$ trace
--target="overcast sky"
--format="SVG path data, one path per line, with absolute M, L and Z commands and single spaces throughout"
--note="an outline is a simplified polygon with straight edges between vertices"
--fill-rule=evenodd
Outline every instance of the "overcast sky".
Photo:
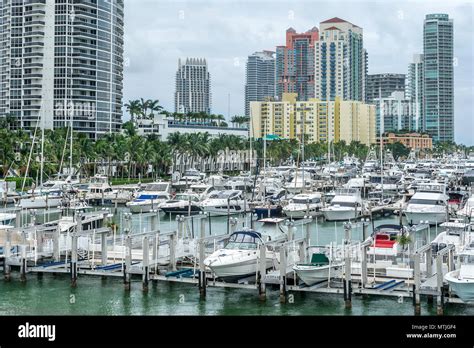
M 179 58 L 196 57 L 207 59 L 212 82 L 212 113 L 227 115 L 230 95 L 230 115 L 244 114 L 245 61 L 248 55 L 261 50 L 275 50 L 275 46 L 284 44 L 286 28 L 292 27 L 298 32 L 304 32 L 323 21 L 336 16 L 362 27 L 364 31 L 364 45 L 369 55 L 369 73 L 405 73 L 414 53 L 422 53 L 423 20 L 427 13 L 447 13 L 454 21 L 454 32 L 455 42 L 454 55 L 457 60 L 454 71 L 455 87 L 455 107 L 456 141 L 474 146 L 474 86 L 473 3 L 466 1 L 386 1 L 358 1 L 341 0 L 337 1 L 263 0 L 248 1 L 240 0 L 193 0 L 189 1 L 165 0 L 125 0 L 125 59 L 124 100 L 143 98 L 159 100 L 166 110 L 174 111 L 175 75 Z

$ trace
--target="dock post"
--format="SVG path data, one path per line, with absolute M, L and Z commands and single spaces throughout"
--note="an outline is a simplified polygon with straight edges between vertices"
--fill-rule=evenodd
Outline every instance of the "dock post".
M 351 258 L 350 251 L 351 227 L 350 223 L 344 223 L 345 237 L 345 242 L 344 240 L 345 248 L 345 262 L 344 283 L 345 305 L 346 309 L 352 309 L 351 294 L 352 290 L 351 285 Z
M 130 269 L 131 271 L 132 250 L 132 243 L 131 236 L 127 234 L 125 241 L 125 253 L 126 253 L 125 257 L 124 278 L 124 287 L 126 291 L 130 291 L 131 286 L 130 285 L 131 276 Z
M 368 230 L 368 226 L 369 226 L 368 222 L 362 222 L 363 232 L 363 240 L 364 242 L 367 238 Z
M 57 262 L 60 260 L 59 240 L 60 231 L 58 225 L 58 227 L 54 233 L 53 236 L 53 253 L 54 261 Z
M 105 266 L 107 265 L 107 259 L 108 261 L 107 252 L 107 235 L 106 233 L 102 233 L 101 236 L 101 257 L 102 265 Z
M 415 311 L 415 315 L 420 315 L 421 313 L 420 297 L 420 293 L 419 292 L 421 283 L 420 276 L 420 256 L 417 252 L 414 255 L 414 284 L 413 291 L 414 301 Z
M 78 240 L 77 233 L 73 231 L 72 235 L 71 254 L 70 268 L 71 282 L 71 287 L 76 287 L 77 285 L 77 266 L 78 254 L 77 256 Z M 79 223 L 80 225 L 80 221 L 79 219 Z
M 443 315 L 443 279 L 442 264 L 443 256 L 438 254 L 436 258 L 437 278 L 437 315 Z
M 177 232 L 174 232 L 174 233 L 170 235 L 169 245 L 170 249 L 170 269 L 171 271 L 175 271 L 177 270 L 176 265 L 176 248 L 177 240 L 176 235 L 177 237 Z
M 361 256 L 361 284 L 362 288 L 366 288 L 365 287 L 368 282 L 368 278 L 367 261 L 367 257 L 368 247 L 369 246 L 365 245 L 362 247 Z
M 205 220 L 205 216 L 201 216 L 203 217 L 200 220 L 200 224 L 201 236 L 205 236 L 205 226 L 206 222 Z M 184 235 L 183 236 L 184 238 Z
M 307 223 L 305 226 L 305 236 L 306 246 L 309 247 L 310 245 L 310 240 L 311 236 L 310 231 L 310 223 Z M 318 221 L 317 216 L 315 219 L 317 225 Z
M 266 247 L 264 244 L 260 244 L 260 250 L 259 271 L 258 283 L 259 291 L 259 298 L 261 301 L 265 301 L 266 299 L 265 274 L 266 276 Z
M 425 256 L 426 268 L 426 278 L 428 279 L 433 276 L 432 263 L 432 248 L 428 249 Z M 433 302 L 433 295 L 428 295 L 427 298 L 427 302 L 430 304 L 434 303 Z
M 15 225 L 16 228 L 21 228 L 21 210 L 17 210 L 16 212 Z
M 199 286 L 200 296 L 205 299 L 206 293 L 206 277 L 204 261 L 205 257 L 205 247 L 204 234 L 204 230 L 200 230 L 199 249 Z
M 286 303 L 286 271 L 287 267 L 286 254 L 286 247 L 284 244 L 280 249 L 280 303 Z
M 9 264 L 9 262 L 11 251 L 11 243 L 8 239 L 5 243 L 4 256 L 4 277 L 5 281 L 10 281 L 11 279 L 11 268 Z
M 20 281 L 22 282 L 26 282 L 27 263 L 26 250 L 26 245 L 20 245 Z
M 148 291 L 149 273 L 149 241 L 148 236 L 143 237 L 142 246 L 143 253 L 142 264 L 142 279 L 143 291 L 146 292 Z

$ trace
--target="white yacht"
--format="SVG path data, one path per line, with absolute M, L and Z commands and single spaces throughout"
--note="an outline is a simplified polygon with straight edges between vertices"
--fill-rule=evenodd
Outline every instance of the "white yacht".
M 202 211 L 199 206 L 199 195 L 191 192 L 184 193 L 179 193 L 172 199 L 160 204 L 159 208 L 165 213 L 170 214 L 183 214 L 188 215 L 197 214 Z
M 450 287 L 455 294 L 464 302 L 474 302 L 474 243 L 470 244 L 459 254 L 458 259 L 460 263 L 459 269 L 450 272 L 445 275 L 444 279 L 448 282 Z
M 63 198 L 63 190 L 58 190 L 56 191 L 51 189 L 44 193 L 39 195 L 34 195 L 30 197 L 20 199 L 16 206 L 17 207 L 23 209 L 38 209 L 55 208 L 61 206 Z
M 359 190 L 353 189 L 340 189 L 336 191 L 334 198 L 331 201 L 330 205 L 326 207 L 321 209 L 321 210 L 324 215 L 326 220 L 331 221 L 345 221 L 359 218 L 362 215 L 364 207 L 363 206 L 363 202 Z
M 294 177 L 283 187 L 290 193 L 296 194 L 311 189 L 312 184 L 311 173 L 306 171 L 297 170 Z
M 200 206 L 202 211 L 216 215 L 224 215 L 229 214 L 241 213 L 249 209 L 245 206 L 245 202 L 243 198 L 243 193 L 239 190 L 226 190 L 220 191 L 212 192 L 207 198 L 200 202 Z
M 189 189 L 191 185 L 199 183 L 201 183 L 205 175 L 199 172 L 198 170 L 194 169 L 189 169 L 185 171 L 183 176 L 182 176 L 175 182 L 172 185 L 176 190 L 181 191 Z
M 146 185 L 145 189 L 139 193 L 137 198 L 125 204 L 129 208 L 131 213 L 146 213 L 159 208 L 160 204 L 170 200 L 171 196 L 169 193 L 170 188 L 170 184 L 165 182 L 158 182 L 152 183 Z
M 426 183 L 422 184 L 419 184 L 418 189 L 408 203 L 405 213 L 407 220 L 410 224 L 418 224 L 423 221 L 427 221 L 432 225 L 438 224 L 448 220 L 448 200 L 449 198 L 446 194 L 446 185 L 442 183 Z
M 474 232 L 470 231 L 470 225 L 468 224 L 457 221 L 451 221 L 443 223 L 440 227 L 446 229 L 438 234 L 435 238 L 431 243 L 433 252 L 437 252 L 443 249 L 449 245 L 454 245 L 455 251 L 455 255 L 461 252 L 465 247 L 467 245 L 474 241 Z
M 260 254 L 259 249 L 259 245 L 272 241 L 285 241 L 288 236 L 277 229 L 268 229 L 264 232 L 258 232 L 253 230 L 246 229 L 233 233 L 224 248 L 216 251 L 209 256 L 204 260 L 204 264 L 219 278 L 229 281 L 240 279 L 252 275 L 256 275 L 257 270 L 262 260 L 259 259 Z M 277 254 L 272 246 L 267 246 L 266 253 L 265 266 L 266 270 L 275 266 L 274 261 L 278 262 L 279 252 Z
M 282 210 L 285 215 L 293 219 L 298 218 L 302 218 L 306 216 L 316 216 L 320 214 L 320 210 L 323 206 L 321 198 L 321 193 L 303 193 L 295 196 L 290 200 L 288 205 L 284 206 Z
M 104 199 L 114 191 L 109 183 L 108 177 L 104 175 L 97 174 L 93 177 L 92 177 L 88 187 L 88 191 L 85 196 L 87 201 L 100 201 Z
M 457 211 L 457 216 L 460 217 L 464 218 L 473 219 L 474 217 L 474 196 L 468 199 L 462 208 Z

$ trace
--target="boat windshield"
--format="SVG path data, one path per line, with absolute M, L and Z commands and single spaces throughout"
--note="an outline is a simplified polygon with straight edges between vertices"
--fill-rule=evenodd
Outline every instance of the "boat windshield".
M 184 201 L 189 201 L 187 200 L 194 201 L 198 201 L 198 198 L 195 196 L 183 194 L 178 194 L 177 196 L 176 194 L 175 200 Z
M 247 233 L 235 233 L 230 237 L 225 249 L 242 250 L 253 250 L 257 249 L 258 245 L 259 238 L 254 236 L 254 235 Z
M 170 186 L 166 183 L 161 183 L 163 184 L 150 184 L 146 186 L 145 191 L 149 191 L 162 192 L 168 191 L 168 186 Z
M 331 204 L 332 206 L 337 205 L 338 205 L 342 207 L 355 207 L 356 205 L 356 203 L 354 202 L 344 202 L 332 201 Z
M 318 198 L 314 198 L 310 199 L 293 199 L 293 203 L 298 204 L 310 204 L 319 203 L 321 200 Z
M 209 198 L 214 199 L 233 199 L 238 197 L 239 196 L 239 192 L 237 191 L 222 191 L 218 192 L 213 192 L 209 197 Z
M 443 201 L 434 200 L 426 199 L 410 199 L 409 204 L 427 205 L 443 205 Z
M 138 197 L 139 200 L 165 200 L 169 198 L 168 196 L 164 195 L 155 195 L 143 194 Z

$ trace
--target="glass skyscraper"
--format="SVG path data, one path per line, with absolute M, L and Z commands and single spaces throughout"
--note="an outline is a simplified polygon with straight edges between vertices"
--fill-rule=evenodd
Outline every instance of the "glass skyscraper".
M 275 81 L 276 81 L 275 68 L 275 52 L 267 51 L 263 51 L 261 52 L 256 52 L 248 57 L 246 68 L 245 102 L 245 112 L 246 116 L 250 116 L 250 102 L 255 101 L 264 101 L 270 98 L 275 98 L 276 94 Z
M 11 116 L 16 120 L 16 128 L 31 129 L 36 127 L 55 128 L 68 127 L 72 124 L 74 130 L 86 134 L 94 140 L 106 133 L 118 131 L 121 127 L 122 113 L 123 75 L 124 0 L 0 0 L 0 117 Z
M 423 72 L 424 84 L 423 82 L 424 105 L 423 130 L 432 136 L 434 141 L 454 141 L 454 115 L 453 78 L 453 20 L 446 14 L 427 14 L 424 22 L 423 41 L 424 51 Z

